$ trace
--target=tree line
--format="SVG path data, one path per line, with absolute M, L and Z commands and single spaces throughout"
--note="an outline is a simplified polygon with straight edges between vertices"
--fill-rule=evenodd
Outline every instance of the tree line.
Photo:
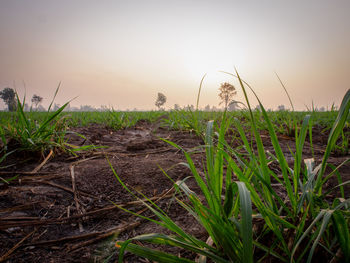
M 16 93 L 14 89 L 7 87 L 0 91 L 0 97 L 8 107 L 8 111 L 12 112 L 17 110 L 17 102 Z M 31 109 L 34 104 L 35 106 L 35 108 L 38 109 L 39 105 L 43 100 L 43 98 L 41 96 L 34 94 L 31 100 L 32 104 Z
M 239 110 L 247 107 L 241 102 L 233 99 L 238 94 L 235 86 L 228 82 L 223 82 L 225 83 L 221 83 L 218 94 L 220 101 L 219 105 L 224 105 L 224 110 L 231 111 Z M 14 89 L 7 87 L 0 91 L 0 97 L 4 102 L 7 106 L 9 112 L 17 110 L 17 102 L 16 93 Z M 33 110 L 40 111 L 45 111 L 45 108 L 41 104 L 43 100 L 41 96 L 34 94 L 31 99 L 31 107 L 27 104 L 23 105 L 25 111 L 29 111 Z M 108 108 L 105 106 L 101 106 L 101 108 L 96 108 L 92 106 L 88 105 L 82 105 L 79 107 L 71 107 L 69 106 L 65 109 L 68 111 L 108 111 Z M 165 110 L 163 107 L 167 101 L 167 97 L 162 93 L 158 92 L 155 104 L 158 110 Z M 189 105 L 181 108 L 179 104 L 175 104 L 173 109 L 176 110 L 184 109 L 185 110 L 195 110 L 194 105 Z M 219 111 L 220 109 L 213 106 L 208 105 L 203 108 L 204 111 Z M 287 108 L 283 105 L 279 105 L 277 109 L 279 111 L 283 111 Z M 56 110 L 61 106 L 58 104 L 54 104 L 53 110 Z M 326 109 L 322 106 L 318 111 L 323 111 Z M 259 109 L 258 105 L 256 109 Z M 137 110 L 136 108 L 133 110 Z
M 219 97 L 221 101 L 219 105 L 224 104 L 224 110 L 235 110 L 239 109 L 242 103 L 232 99 L 237 93 L 235 87 L 231 84 L 227 82 L 222 83 L 219 89 Z M 8 108 L 8 111 L 16 111 L 17 105 L 16 93 L 14 89 L 8 87 L 0 91 L 0 98 L 4 101 Z M 34 94 L 31 100 L 32 104 L 30 107 L 27 104 L 23 105 L 25 111 L 32 110 L 34 105 L 34 109 L 40 111 L 46 110 L 40 105 L 44 99 L 41 96 Z M 101 109 L 97 109 L 89 105 L 83 105 L 78 108 L 74 107 L 70 108 L 69 106 L 67 110 L 71 109 L 73 111 L 103 111 L 108 109 L 103 105 Z M 155 104 L 158 110 L 165 110 L 161 107 L 167 102 L 167 97 L 163 93 L 159 92 L 156 99 Z M 213 109 L 213 111 L 218 110 L 214 105 L 212 109 L 208 104 L 204 109 L 208 111 Z M 193 104 L 182 108 L 189 110 L 194 110 Z M 174 109 L 177 110 L 182 109 L 178 104 L 174 104 Z M 53 109 L 59 108 L 59 104 L 55 104 Z

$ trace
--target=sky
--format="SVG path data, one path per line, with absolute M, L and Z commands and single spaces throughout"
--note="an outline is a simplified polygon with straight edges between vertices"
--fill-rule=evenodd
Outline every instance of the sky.
M 158 91 L 168 96 L 165 108 L 173 108 L 175 103 L 184 106 L 196 103 L 199 84 L 203 75 L 207 73 L 201 90 L 200 107 L 208 105 L 219 107 L 218 89 L 223 82 L 231 82 L 238 90 L 235 100 L 244 101 L 243 93 L 236 80 L 222 71 L 234 73 L 235 67 L 242 78 L 251 85 L 266 108 L 276 109 L 279 104 L 289 106 L 289 101 L 276 76 L 276 72 L 286 87 L 297 110 L 304 110 L 312 105 L 330 108 L 333 103 L 339 105 L 343 96 L 350 86 L 350 0 L 320 0 L 288 1 L 280 0 L 214 1 L 178 0 L 174 1 L 160 0 L 69 1 L 37 0 L 0 0 L 0 89 L 7 87 L 15 88 L 21 96 L 25 95 L 28 101 L 35 94 L 44 97 L 43 106 L 48 106 L 59 83 L 62 82 L 56 102 L 61 105 L 74 98 L 71 106 L 90 105 L 97 107 L 103 105 L 121 110 L 132 109 L 153 110 Z M 256 104 L 256 100 L 249 94 L 252 104 Z M 4 109 L 5 105 L 1 100 L 0 107 Z

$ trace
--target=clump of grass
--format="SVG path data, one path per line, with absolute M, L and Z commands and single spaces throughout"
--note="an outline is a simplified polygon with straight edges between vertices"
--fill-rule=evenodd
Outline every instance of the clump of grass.
M 40 115 L 40 119 L 34 119 L 30 118 L 32 112 L 24 112 L 25 96 L 21 102 L 17 93 L 16 92 L 17 110 L 13 116 L 14 120 L 12 123 L 8 123 L 4 128 L 0 130 L 4 153 L 2 158 L 4 159 L 10 154 L 14 152 L 31 153 L 38 153 L 42 155 L 51 150 L 54 152 L 59 151 L 73 153 L 82 150 L 93 148 L 91 145 L 87 146 L 77 147 L 67 143 L 65 136 L 67 133 L 69 115 L 62 115 L 63 111 L 70 102 L 65 103 L 64 105 L 55 111 L 51 112 L 51 108 L 55 98 L 59 90 L 59 85 L 55 92 L 53 99 L 50 104 L 47 111 L 44 115 Z
M 36 152 L 44 153 L 45 151 L 53 149 L 64 149 L 64 139 L 66 128 L 66 117 L 60 118 L 60 114 L 69 103 L 68 102 L 54 112 L 50 112 L 53 100 L 51 103 L 45 119 L 41 122 L 30 119 L 24 111 L 25 97 L 22 102 L 21 102 L 17 93 L 16 92 L 17 106 L 17 111 L 15 117 L 17 122 L 13 125 L 9 124 L 6 128 L 5 132 L 11 139 L 12 147 L 15 147 L 17 151 Z M 54 98 L 55 98 L 58 91 L 57 87 Z
M 248 83 L 244 82 L 236 71 L 237 78 L 243 91 L 249 111 L 251 128 L 256 147 L 247 139 L 243 127 L 237 119 L 227 117 L 226 111 L 223 115 L 220 127 L 215 128 L 213 120 L 208 122 L 205 135 L 206 165 L 203 179 L 195 166 L 190 154 L 174 143 L 166 140 L 169 144 L 184 152 L 187 164 L 202 193 L 195 193 L 186 184 L 185 180 L 174 182 L 175 188 L 185 194 L 189 201 L 177 200 L 207 231 L 209 237 L 206 243 L 187 233 L 180 227 L 158 206 L 149 199 L 144 204 L 157 216 L 158 220 L 143 217 L 170 230 L 172 235 L 156 234 L 146 234 L 137 236 L 126 241 L 116 242 L 119 249 L 119 262 L 123 261 L 124 252 L 129 251 L 139 256 L 159 262 L 194 262 L 190 260 L 141 245 L 140 242 L 178 247 L 199 254 L 199 262 L 205 262 L 209 258 L 215 262 L 257 262 L 267 260 L 275 260 L 281 262 L 311 262 L 315 254 L 331 260 L 350 261 L 350 238 L 349 229 L 350 215 L 349 211 L 350 199 L 346 199 L 343 186 L 350 183 L 350 181 L 342 182 L 338 172 L 340 166 L 336 167 L 328 165 L 327 161 L 346 122 L 350 107 L 350 90 L 345 95 L 329 136 L 324 156 L 321 163 L 316 165 L 313 159 L 303 159 L 303 150 L 307 132 L 311 124 L 309 115 L 305 116 L 300 128 L 294 123 L 296 149 L 293 153 L 294 165 L 290 167 L 279 143 L 274 126 L 262 104 Z M 250 88 L 258 100 L 262 116 L 269 133 L 274 152 L 269 154 L 264 148 L 256 120 L 247 97 L 246 87 Z M 230 126 L 235 126 L 243 143 L 244 153 L 231 148 L 225 140 L 225 133 Z M 333 188 L 326 191 L 325 184 L 331 177 L 337 175 L 339 184 Z M 329 200 L 328 193 L 341 188 L 341 196 Z M 134 194 L 121 180 L 111 165 L 112 171 L 124 188 L 137 198 Z M 272 161 L 279 167 L 278 172 L 269 168 Z M 279 192 L 273 187 L 272 182 L 279 183 Z M 332 171 L 326 175 L 326 167 L 330 167 Z M 205 197 L 205 201 L 201 201 L 199 194 Z M 348 158 L 342 165 L 349 162 Z M 283 194 L 279 193 L 282 188 Z
M 127 127 L 129 127 L 130 123 L 130 121 L 128 117 L 125 113 L 116 111 L 112 108 L 113 109 L 109 111 L 110 116 L 112 120 L 110 123 L 110 126 L 114 129 L 118 130 Z

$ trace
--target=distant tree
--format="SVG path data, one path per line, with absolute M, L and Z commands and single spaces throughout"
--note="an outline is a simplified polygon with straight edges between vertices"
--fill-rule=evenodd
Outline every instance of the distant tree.
M 194 111 L 195 108 L 194 105 L 188 105 L 184 107 L 184 110 L 190 111 Z
M 231 99 L 237 94 L 237 92 L 234 86 L 231 84 L 227 82 L 223 83 L 222 83 L 219 89 L 220 93 L 219 92 L 219 96 L 221 100 L 220 104 L 220 106 L 223 102 L 225 106 L 225 110 L 227 110 L 228 104 Z
M 324 112 L 325 111 L 325 107 L 323 105 L 319 110 L 319 111 Z
M 81 105 L 79 111 L 85 112 L 89 112 L 96 111 L 96 110 L 93 106 L 89 105 Z
M 284 105 L 279 105 L 278 107 L 278 111 L 282 111 L 286 110 Z
M 243 104 L 241 105 L 245 106 L 242 102 L 234 100 L 232 100 L 228 105 L 227 110 L 229 111 L 233 111 L 241 109 L 240 104 Z
M 0 96 L 8 107 L 8 110 L 11 111 L 15 111 L 17 108 L 16 98 L 16 94 L 14 90 L 15 89 L 10 88 L 6 87 L 8 88 L 4 88 L 1 92 L 0 90 Z
M 211 109 L 210 105 L 209 104 L 205 106 L 204 111 L 210 111 Z
M 158 109 L 159 110 L 161 109 L 161 105 L 162 107 L 166 102 L 167 98 L 166 97 L 163 93 L 158 93 L 157 99 L 156 100 L 155 105 Z
M 34 107 L 38 108 L 38 105 L 42 102 L 43 98 L 41 96 L 34 94 L 31 100 L 31 102 L 36 106 Z
M 180 110 L 181 109 L 179 105 L 180 104 L 174 104 L 174 110 Z

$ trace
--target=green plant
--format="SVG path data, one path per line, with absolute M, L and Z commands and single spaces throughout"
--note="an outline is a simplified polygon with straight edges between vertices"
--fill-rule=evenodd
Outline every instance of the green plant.
M 17 93 L 16 92 L 17 110 L 14 116 L 13 115 L 14 120 L 12 123 L 8 123 L 2 131 L 1 129 L 1 137 L 3 142 L 6 142 L 5 136 L 9 138 L 9 142 L 4 147 L 5 151 L 10 150 L 18 152 L 34 152 L 43 153 L 49 150 L 56 150 L 58 149 L 72 153 L 82 150 L 90 149 L 95 147 L 90 145 L 88 146 L 77 147 L 66 142 L 65 136 L 67 132 L 67 121 L 69 116 L 60 114 L 69 103 L 68 102 L 58 109 L 52 112 L 50 111 L 54 100 L 59 90 L 59 85 L 55 92 L 53 99 L 50 104 L 47 112 L 40 115 L 44 118 L 35 120 L 30 117 L 33 112 L 24 112 L 25 98 L 21 102 Z M 8 153 L 3 156 L 6 156 L 10 153 Z
M 130 121 L 128 117 L 125 113 L 121 112 L 117 112 L 113 109 L 109 111 L 108 111 L 111 117 L 112 121 L 110 122 L 110 126 L 115 129 L 121 129 L 127 127 L 129 127 L 130 123 Z
M 65 117 L 58 118 L 60 114 L 69 102 L 65 104 L 56 111 L 51 113 L 50 112 L 52 101 L 49 107 L 47 116 L 41 123 L 31 120 L 24 111 L 25 97 L 22 103 L 16 93 L 17 104 L 16 121 L 17 121 L 15 125 L 9 125 L 6 131 L 11 139 L 13 140 L 15 145 L 18 145 L 18 150 L 20 151 L 43 152 L 48 149 L 59 148 L 63 148 L 64 137 L 65 133 Z M 55 97 L 58 91 L 57 88 L 55 95 Z
M 350 148 L 349 141 L 350 136 L 350 132 L 346 132 L 342 131 L 341 134 L 341 138 L 339 142 L 335 144 L 334 152 L 335 152 L 341 155 L 345 155 L 344 156 L 348 154 Z
M 189 154 L 184 151 L 188 164 L 197 182 L 205 196 L 206 201 L 203 203 L 195 193 L 189 189 L 184 180 L 174 183 L 175 187 L 185 193 L 190 202 L 187 203 L 177 198 L 179 203 L 201 223 L 205 227 L 216 246 L 213 247 L 202 241 L 186 233 L 178 226 L 155 204 L 148 199 L 151 205 L 145 202 L 143 203 L 156 214 L 160 220 L 159 222 L 149 218 L 148 219 L 169 229 L 176 235 L 170 236 L 159 234 L 142 235 L 125 242 L 121 247 L 119 262 L 123 260 L 122 254 L 124 249 L 128 250 L 146 258 L 162 262 L 189 262 L 188 260 L 164 253 L 129 243 L 133 240 L 145 241 L 150 243 L 177 246 L 191 251 L 212 259 L 217 262 L 228 262 L 226 256 L 233 261 L 237 260 L 243 262 L 252 262 L 253 254 L 252 213 L 250 195 L 244 183 L 240 182 L 234 182 L 227 178 L 228 188 L 226 202 L 222 202 L 221 197 L 222 192 L 223 174 L 222 166 L 223 158 L 223 149 L 214 146 L 214 131 L 213 122 L 209 122 L 207 127 L 206 138 L 207 147 L 206 152 L 208 173 L 205 181 L 198 173 Z M 227 126 L 223 125 L 220 130 L 219 141 L 223 142 L 225 131 Z M 121 184 L 131 193 L 132 193 L 123 183 L 112 168 L 115 175 Z M 169 141 L 164 140 L 178 149 L 183 150 L 181 147 Z M 241 218 L 232 218 L 233 214 L 241 214 Z M 234 197 L 238 197 L 235 202 L 230 202 Z M 209 207 L 204 204 L 207 203 Z
M 249 141 L 238 119 L 227 118 L 226 113 L 223 114 L 221 124 L 216 133 L 213 120 L 208 122 L 205 135 L 206 165 L 203 178 L 197 170 L 189 154 L 176 144 L 166 140 L 171 145 L 183 151 L 187 164 L 202 193 L 194 193 L 186 184 L 184 180 L 174 184 L 177 189 L 186 195 L 188 201 L 177 198 L 178 202 L 206 229 L 212 243 L 199 240 L 185 232 L 170 219 L 168 215 L 149 199 L 144 203 L 159 219 L 147 219 L 170 230 L 173 235 L 153 234 L 141 235 L 117 244 L 120 248 L 119 255 L 119 262 L 123 261 L 123 252 L 127 250 L 140 256 L 160 262 L 193 262 L 186 259 L 132 243 L 136 240 L 156 244 L 176 246 L 198 254 L 202 263 L 208 258 L 216 262 L 250 262 L 263 260 L 268 256 L 283 262 L 292 262 L 311 261 L 315 253 L 325 253 L 329 259 L 336 258 L 340 255 L 347 262 L 350 258 L 349 213 L 350 199 L 344 199 L 344 192 L 341 198 L 329 199 L 328 193 L 350 183 L 339 180 L 339 185 L 325 192 L 323 188 L 326 182 L 338 172 L 339 166 L 326 175 L 327 160 L 347 120 L 350 104 L 350 90 L 344 97 L 337 118 L 330 133 L 325 153 L 321 164 L 315 165 L 313 159 L 303 160 L 303 150 L 307 132 L 310 126 L 310 116 L 305 116 L 300 128 L 295 124 L 295 139 L 294 166 L 290 167 L 279 143 L 275 128 L 262 104 L 248 83 L 244 82 L 236 71 L 236 76 L 243 91 L 249 111 L 252 134 L 256 147 Z M 259 103 L 262 116 L 269 133 L 274 152 L 269 153 L 265 150 L 256 120 L 248 99 L 246 87 L 252 90 Z M 244 152 L 231 148 L 225 140 L 226 131 L 231 124 L 237 129 L 243 143 Z M 124 188 L 137 198 L 121 180 L 111 165 L 112 171 Z M 260 219 L 260 227 L 253 231 L 254 219 Z M 271 161 L 278 165 L 278 172 L 269 168 Z M 273 180 L 281 186 L 279 193 L 272 185 Z M 200 200 L 199 195 L 205 196 L 205 203 Z
M 245 83 L 252 91 L 258 100 L 264 116 L 275 152 L 272 157 L 277 161 L 280 167 L 282 175 L 282 181 L 274 172 L 269 169 L 260 136 L 257 131 L 253 115 L 251 115 L 251 119 L 254 135 L 258 149 L 258 162 L 251 158 L 254 162 L 252 167 L 257 167 L 260 171 L 254 175 L 261 177 L 260 182 L 254 184 L 254 188 L 249 188 L 252 195 L 256 189 L 262 189 L 257 192 L 268 205 L 259 207 L 261 205 L 260 201 L 252 197 L 253 202 L 257 207 L 264 219 L 267 225 L 283 246 L 277 250 L 282 250 L 292 263 L 294 254 L 303 238 L 308 235 L 309 240 L 303 251 L 297 261 L 301 259 L 313 242 L 307 261 L 310 262 L 316 246 L 321 245 L 329 253 L 331 241 L 335 237 L 329 233 L 330 225 L 327 225 L 334 211 L 338 211 L 336 214 L 349 224 L 349 214 L 345 212 L 348 208 L 350 200 L 335 199 L 332 206 L 330 202 L 322 192 L 323 187 L 334 171 L 324 178 L 325 169 L 327 165 L 327 161 L 331 151 L 334 147 L 336 141 L 343 128 L 349 114 L 350 102 L 350 90 L 345 94 L 336 120 L 330 133 L 325 153 L 322 162 L 317 167 L 313 168 L 313 162 L 306 160 L 305 167 L 302 166 L 302 152 L 309 123 L 310 116 L 305 117 L 299 134 L 296 126 L 295 131 L 296 151 L 294 154 L 294 169 L 289 168 L 285 157 L 282 151 L 272 124 L 264 108 L 259 99 L 249 85 Z M 292 254 L 281 230 L 274 226 L 276 219 L 288 229 L 295 231 L 298 234 L 291 239 L 294 245 Z M 285 201 L 281 200 L 271 187 L 270 176 L 277 181 L 284 187 L 288 197 Z M 287 220 L 281 221 L 276 218 L 271 217 L 272 213 L 288 218 L 291 225 L 286 224 Z M 304 230 L 307 219 L 314 220 L 302 237 L 299 236 Z M 237 77 L 239 80 L 249 106 L 249 104 L 243 82 L 237 72 Z M 308 232 L 316 226 L 317 231 L 312 233 Z M 326 244 L 320 242 L 321 236 Z M 245 143 L 245 147 L 249 148 L 249 144 Z M 264 217 L 268 209 L 272 209 Z M 343 239 L 338 237 L 338 243 Z M 341 202 L 337 206 L 334 202 Z M 321 218 L 323 223 L 318 223 Z M 348 254 L 344 250 L 343 254 Z M 270 225 L 269 221 L 274 223 Z M 341 248 L 345 247 L 340 244 Z M 252 148 L 248 151 L 252 152 Z

